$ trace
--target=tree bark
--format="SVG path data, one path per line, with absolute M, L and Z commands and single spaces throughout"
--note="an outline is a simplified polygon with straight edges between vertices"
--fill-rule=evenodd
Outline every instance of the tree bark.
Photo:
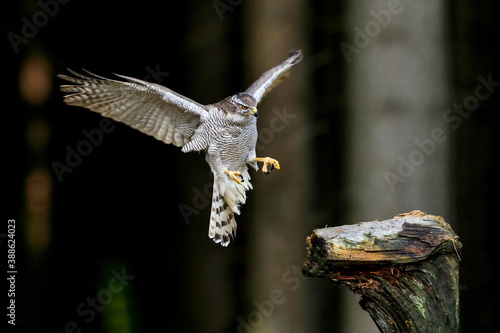
M 453 194 L 450 167 L 453 132 L 442 117 L 454 101 L 451 92 L 447 25 L 448 9 L 444 1 L 403 1 L 373 0 L 368 1 L 347 1 L 345 21 L 346 36 L 342 41 L 356 48 L 351 54 L 343 52 L 346 62 L 345 70 L 346 104 L 346 151 L 344 184 L 346 199 L 344 221 L 366 221 L 373 216 L 393 216 L 399 212 L 412 210 L 416 207 L 423 211 L 438 211 L 448 219 L 452 216 Z M 363 318 L 352 295 L 344 295 L 342 305 L 343 333 L 376 331 L 368 317 Z
M 304 274 L 313 277 L 326 277 L 335 283 L 348 288 L 354 292 L 362 295 L 360 306 L 369 313 L 381 332 L 457 332 L 459 321 L 458 264 L 460 259 L 458 251 L 462 246 L 453 230 L 441 217 L 426 215 L 418 210 L 383 221 L 375 221 L 314 230 L 312 235 L 307 239 L 308 252 L 304 267 Z

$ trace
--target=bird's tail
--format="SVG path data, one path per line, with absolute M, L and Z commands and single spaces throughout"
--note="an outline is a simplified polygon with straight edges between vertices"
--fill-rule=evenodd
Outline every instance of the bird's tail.
M 235 218 L 235 214 L 240 214 L 239 206 L 245 203 L 246 199 L 246 191 L 252 188 L 250 181 L 250 177 L 246 169 L 242 174 L 244 180 L 241 185 L 231 179 L 219 179 L 214 175 L 214 180 L 211 212 L 208 237 L 214 239 L 214 242 L 219 243 L 223 246 L 227 246 L 236 236 L 236 232 L 237 226 Z

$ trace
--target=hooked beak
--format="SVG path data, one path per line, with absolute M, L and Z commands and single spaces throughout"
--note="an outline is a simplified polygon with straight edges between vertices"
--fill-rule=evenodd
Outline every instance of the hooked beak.
M 257 119 L 258 115 L 257 108 L 254 108 L 248 111 L 249 116 L 250 115 L 254 115 Z

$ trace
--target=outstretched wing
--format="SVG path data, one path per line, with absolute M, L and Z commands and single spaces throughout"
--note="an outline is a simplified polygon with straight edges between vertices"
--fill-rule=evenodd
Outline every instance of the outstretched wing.
M 303 55 L 301 50 L 297 50 L 295 51 L 291 51 L 291 56 L 286 60 L 280 64 L 274 67 L 262 74 L 260 78 L 253 83 L 245 92 L 246 93 L 253 96 L 257 102 L 257 103 L 275 87 L 281 83 L 284 79 L 290 75 L 290 68 L 294 65 L 298 63 L 303 59 Z
M 61 86 L 61 91 L 72 93 L 64 96 L 64 101 L 69 105 L 80 106 L 99 113 L 104 116 L 126 124 L 168 144 L 173 144 L 177 146 L 182 146 L 187 143 L 208 111 L 204 106 L 169 89 L 160 85 L 124 76 L 116 75 L 129 81 L 125 82 L 101 77 L 86 71 L 90 76 L 83 75 L 68 69 L 73 76 L 57 75 L 61 78 L 75 84 Z

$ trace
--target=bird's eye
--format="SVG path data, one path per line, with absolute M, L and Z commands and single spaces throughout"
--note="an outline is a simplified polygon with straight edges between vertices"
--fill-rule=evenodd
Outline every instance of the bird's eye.
M 244 110 L 248 109 L 248 107 L 243 105 L 241 105 L 241 108 Z

